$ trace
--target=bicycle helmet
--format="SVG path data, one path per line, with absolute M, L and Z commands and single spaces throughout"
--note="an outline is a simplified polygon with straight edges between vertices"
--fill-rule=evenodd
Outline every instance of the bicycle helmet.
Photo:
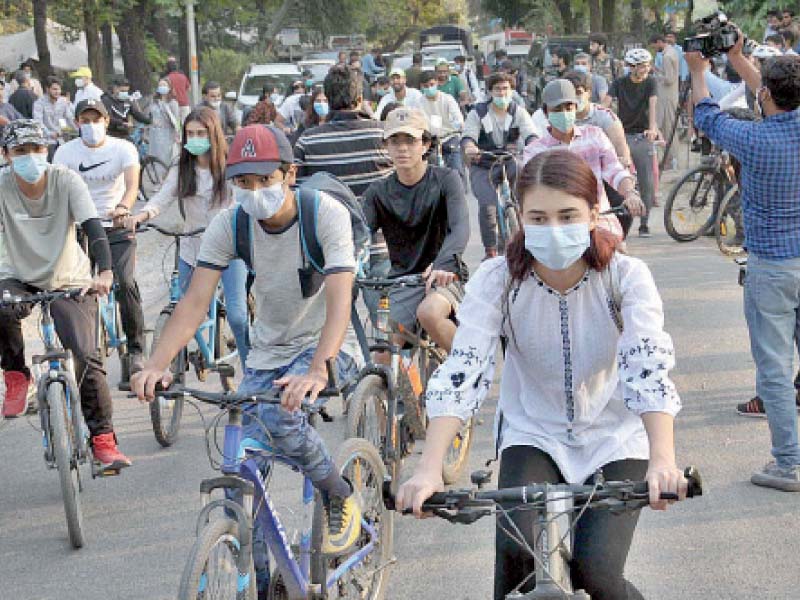
M 629 65 L 635 65 L 652 62 L 652 57 L 649 51 L 643 48 L 632 48 L 625 53 L 624 62 Z
M 778 49 L 770 46 L 764 45 L 760 45 L 755 48 L 752 54 L 753 57 L 760 59 L 765 59 L 775 57 L 782 56 L 782 52 Z

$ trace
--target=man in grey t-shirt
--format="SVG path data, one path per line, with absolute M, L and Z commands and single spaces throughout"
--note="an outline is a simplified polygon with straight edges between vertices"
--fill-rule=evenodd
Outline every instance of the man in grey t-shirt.
M 245 412 L 243 435 L 268 445 L 293 460 L 324 494 L 329 515 L 329 531 L 322 550 L 328 554 L 345 554 L 359 537 L 361 516 L 360 498 L 336 468 L 317 431 L 306 424 L 304 415 L 297 410 L 307 393 L 312 402 L 327 383 L 326 361 L 334 359 L 342 382 L 355 373 L 354 359 L 341 349 L 350 319 L 355 263 L 349 211 L 335 199 L 320 193 L 316 235 L 325 257 L 321 288 L 309 290 L 301 284 L 299 271 L 308 264 L 299 242 L 297 198 L 291 187 L 295 184 L 297 171 L 288 139 L 276 126 L 250 125 L 238 131 L 228 154 L 226 176 L 233 181 L 235 198 L 242 210 L 236 218 L 248 218 L 252 221 L 251 253 L 255 276 L 253 284 L 256 312 L 246 370 L 239 394 L 264 394 L 274 387 L 283 388 L 282 407 L 262 404 Z M 222 271 L 237 257 L 233 221 L 237 205 L 216 215 L 204 234 L 196 268 L 189 289 L 173 313 L 156 348 L 142 372 L 132 377 L 132 386 L 141 400 L 152 400 L 157 382 L 167 384 L 172 380 L 168 370 L 171 360 L 192 337 L 195 325 L 201 321 L 214 294 Z M 268 581 L 267 555 L 256 545 L 253 555 L 259 588 L 264 588 Z

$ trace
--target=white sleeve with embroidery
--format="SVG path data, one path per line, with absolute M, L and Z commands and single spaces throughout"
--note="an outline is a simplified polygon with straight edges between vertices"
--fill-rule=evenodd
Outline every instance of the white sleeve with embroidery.
M 619 338 L 617 360 L 619 375 L 622 385 L 623 400 L 627 408 L 638 415 L 648 412 L 662 412 L 675 416 L 681 408 L 680 399 L 673 383 L 668 376 L 675 363 L 674 349 L 671 337 L 664 330 L 663 305 L 651 273 L 643 261 L 628 256 L 617 261 L 622 302 L 621 308 L 624 330 Z
M 459 325 L 454 340 L 452 349 L 446 361 L 438 368 L 429 381 L 426 396 L 428 417 L 455 416 L 465 421 L 477 411 L 488 394 L 494 375 L 496 350 L 503 322 L 502 298 L 506 283 L 507 271 L 504 257 L 483 262 L 466 286 L 466 293 L 457 315 Z

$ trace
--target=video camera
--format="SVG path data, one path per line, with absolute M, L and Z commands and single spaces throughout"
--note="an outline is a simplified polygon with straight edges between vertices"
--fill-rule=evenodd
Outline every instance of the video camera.
M 735 27 L 721 10 L 715 12 L 694 22 L 693 26 L 698 35 L 686 38 L 682 45 L 684 52 L 699 52 L 706 57 L 712 57 L 729 51 L 738 41 L 738 33 Z M 745 37 L 745 45 L 752 42 Z

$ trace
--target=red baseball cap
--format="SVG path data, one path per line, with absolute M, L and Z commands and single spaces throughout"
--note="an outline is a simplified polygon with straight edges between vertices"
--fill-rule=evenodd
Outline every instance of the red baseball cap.
M 246 174 L 270 175 L 283 163 L 293 163 L 294 157 L 291 145 L 283 132 L 271 125 L 252 124 L 242 128 L 237 132 L 230 146 L 227 159 L 226 174 L 227 179 Z

